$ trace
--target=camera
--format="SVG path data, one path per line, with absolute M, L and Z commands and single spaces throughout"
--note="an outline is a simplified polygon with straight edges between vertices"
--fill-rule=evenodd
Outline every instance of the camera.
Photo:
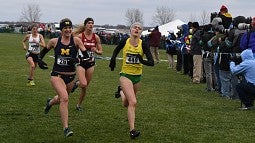
M 246 17 L 244 21 L 239 23 L 237 27 L 239 30 L 247 30 L 251 29 L 252 25 L 251 27 L 252 18 L 251 17 L 247 17 L 247 19 Z
M 252 17 L 247 17 L 245 21 L 245 23 L 250 24 L 251 24 L 252 20 Z
M 242 61 L 242 59 L 240 55 L 231 55 L 230 60 L 231 61 L 235 62 L 236 65 L 240 64 Z
M 230 30 L 231 29 L 225 29 L 223 25 L 218 25 L 214 27 L 213 30 L 214 31 L 220 32 L 220 33 L 224 34 L 228 34 Z
M 239 23 L 238 26 L 239 31 L 240 30 L 244 30 L 251 29 L 251 25 L 246 23 Z
M 220 30 L 220 33 L 227 34 L 229 33 L 230 29 L 224 29 Z

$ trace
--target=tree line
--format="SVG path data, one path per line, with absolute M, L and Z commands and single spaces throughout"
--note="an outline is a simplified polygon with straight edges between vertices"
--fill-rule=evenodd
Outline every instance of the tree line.
M 155 25 L 152 26 L 161 25 L 162 25 L 172 21 L 176 18 L 176 11 L 173 9 L 167 6 L 158 6 L 155 11 L 154 15 L 152 16 L 152 20 Z M 28 4 L 22 9 L 21 14 L 20 21 L 25 22 L 39 22 L 42 15 L 42 12 L 39 5 L 38 4 L 30 3 L 32 4 Z M 135 22 L 139 22 L 143 24 L 144 24 L 144 20 L 143 13 L 140 9 L 136 8 L 129 8 L 126 10 L 125 17 L 126 25 L 128 26 Z M 210 19 L 210 13 L 209 13 L 204 10 L 203 10 L 200 17 L 200 21 L 201 25 L 208 23 Z M 196 16 L 192 14 L 191 13 L 189 20 L 190 21 L 198 21 Z

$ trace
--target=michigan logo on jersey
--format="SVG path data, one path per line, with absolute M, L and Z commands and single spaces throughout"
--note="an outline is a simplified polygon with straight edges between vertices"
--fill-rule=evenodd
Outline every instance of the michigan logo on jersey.
M 61 55 L 70 55 L 70 49 L 61 49 Z

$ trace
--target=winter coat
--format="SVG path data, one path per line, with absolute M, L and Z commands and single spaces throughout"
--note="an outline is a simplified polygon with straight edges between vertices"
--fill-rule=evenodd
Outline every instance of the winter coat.
M 248 49 L 244 50 L 241 54 L 242 62 L 240 64 L 236 65 L 235 62 L 231 61 L 230 64 L 230 69 L 232 74 L 235 75 L 241 74 L 244 75 L 245 78 L 247 82 L 249 82 L 255 84 L 255 57 L 254 59 L 252 51 L 251 49 Z

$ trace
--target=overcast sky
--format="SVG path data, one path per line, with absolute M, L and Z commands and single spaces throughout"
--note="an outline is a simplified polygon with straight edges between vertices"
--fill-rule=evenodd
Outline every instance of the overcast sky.
M 221 6 L 221 5 L 225 5 L 229 10 L 233 17 L 240 15 L 247 17 L 250 16 L 255 16 L 255 0 L 219 0 L 221 1 L 213 0 L 0 0 L 0 21 L 19 21 L 21 16 L 21 12 L 23 8 L 30 4 L 36 4 L 40 7 L 42 15 L 40 21 L 43 22 L 58 22 L 62 19 L 67 17 L 71 19 L 73 23 L 77 24 L 81 24 L 86 17 L 90 17 L 94 18 L 95 24 L 100 25 L 108 24 L 111 25 L 126 25 L 125 14 L 128 9 L 132 8 L 139 9 L 143 14 L 144 26 L 155 26 L 156 24 L 152 22 L 152 17 L 155 13 L 157 7 L 167 6 L 171 9 L 173 9 L 176 15 L 175 19 L 179 19 L 185 22 L 196 19 L 198 21 L 200 21 L 201 12 L 205 11 L 209 14 L 212 12 L 218 12 Z

